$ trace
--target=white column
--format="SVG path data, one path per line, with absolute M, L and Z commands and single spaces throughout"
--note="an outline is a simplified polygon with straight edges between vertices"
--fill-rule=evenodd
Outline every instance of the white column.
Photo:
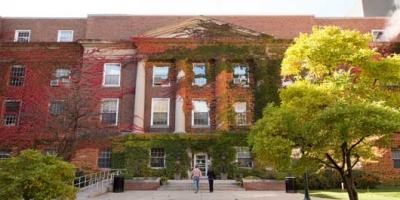
M 135 98 L 134 113 L 133 128 L 133 132 L 136 133 L 143 133 L 144 131 L 144 121 L 145 101 L 145 71 L 145 67 L 146 61 L 142 60 L 138 62 L 137 69 L 136 79 L 135 92 Z
M 178 95 L 176 98 L 175 113 L 175 133 L 184 133 L 185 131 L 185 112 L 184 114 L 183 107 L 184 101 L 182 97 Z

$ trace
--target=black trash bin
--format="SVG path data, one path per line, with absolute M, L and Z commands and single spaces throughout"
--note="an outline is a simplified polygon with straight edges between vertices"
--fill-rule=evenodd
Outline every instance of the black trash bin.
M 113 192 L 116 193 L 124 192 L 124 177 L 122 176 L 114 176 L 113 188 Z
M 286 189 L 286 193 L 295 193 L 297 192 L 296 185 L 296 178 L 294 177 L 286 177 L 285 180 Z

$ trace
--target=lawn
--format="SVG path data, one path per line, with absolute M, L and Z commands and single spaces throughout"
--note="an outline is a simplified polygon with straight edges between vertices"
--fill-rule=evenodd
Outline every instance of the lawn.
M 384 188 L 365 190 L 358 190 L 359 198 L 359 200 L 399 200 L 400 198 L 400 187 L 396 187 L 398 188 Z M 310 194 L 311 196 L 325 198 L 331 199 L 348 200 L 348 197 L 346 192 L 342 192 L 341 190 L 328 190 L 320 191 L 322 190 L 319 190 L 315 191 L 311 191 Z

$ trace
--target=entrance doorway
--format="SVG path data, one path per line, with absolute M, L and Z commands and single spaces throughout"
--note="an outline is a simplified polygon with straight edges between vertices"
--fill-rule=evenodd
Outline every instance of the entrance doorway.
M 207 154 L 203 153 L 198 153 L 194 155 L 194 166 L 198 166 L 198 167 L 201 171 L 203 176 L 206 177 L 207 177 L 208 167 L 208 158 Z

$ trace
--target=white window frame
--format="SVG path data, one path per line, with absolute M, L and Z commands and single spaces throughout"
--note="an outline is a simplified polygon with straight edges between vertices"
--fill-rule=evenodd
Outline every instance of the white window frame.
M 240 102 L 235 102 L 234 106 L 235 114 L 235 121 L 237 126 L 248 126 L 247 110 L 247 102 L 243 101 L 238 101 Z M 244 112 L 236 112 L 236 104 L 238 104 L 239 103 L 244 103 L 245 105 L 246 111 Z M 243 114 L 245 115 L 245 119 L 246 123 L 244 124 L 239 124 L 238 121 L 238 114 Z
M 116 100 L 117 102 L 116 116 L 116 120 L 115 124 L 108 124 L 106 125 L 117 126 L 119 121 L 118 119 L 119 117 L 119 98 L 104 98 L 101 100 L 100 115 L 100 123 L 103 124 L 102 122 L 103 106 L 103 102 L 106 101 Z
M 99 166 L 99 162 L 100 164 L 99 160 L 102 159 L 110 159 L 110 165 L 112 165 L 112 150 L 110 149 L 99 149 L 99 152 L 97 160 L 97 167 L 100 169 L 112 169 L 110 168 L 104 168 Z M 105 151 L 109 152 L 109 157 L 102 157 L 102 152 Z
M 253 158 L 251 154 L 250 148 L 245 146 L 237 146 L 235 147 L 236 153 L 236 160 L 237 164 L 239 162 L 239 158 L 238 153 L 239 155 L 239 150 L 242 148 L 248 148 L 251 160 L 251 167 L 247 167 L 237 166 L 240 168 L 248 169 L 252 169 L 254 166 Z
M 65 100 L 59 100 L 55 99 L 57 100 L 51 100 L 48 105 L 49 107 L 49 109 L 48 110 L 50 115 L 55 116 L 59 116 L 63 114 L 64 112 L 65 114 Z M 61 113 L 60 114 L 56 114 L 52 113 L 51 107 L 53 103 L 54 102 L 62 102 L 63 109 Z
M 171 81 L 169 79 L 169 75 L 171 68 L 171 66 L 167 65 L 160 66 L 154 65 L 152 69 L 152 86 L 155 87 L 170 87 L 171 83 Z M 158 67 L 168 67 L 168 74 L 167 76 L 168 84 L 162 85 L 155 85 L 154 83 L 155 77 L 154 79 L 155 75 L 155 71 L 154 69 Z
M 29 32 L 29 35 L 27 43 L 28 42 L 32 41 L 31 40 L 31 30 L 15 30 L 14 41 L 15 42 L 20 42 L 18 40 L 18 36 L 20 32 Z
M 380 38 L 382 39 L 375 38 L 374 33 L 375 32 L 382 32 L 382 37 L 384 34 L 384 29 L 372 29 L 371 32 L 372 38 L 373 36 L 373 41 L 376 42 L 384 42 L 386 41 L 385 38 Z
M 192 124 L 192 128 L 209 128 L 210 126 L 210 107 L 207 100 L 197 99 L 193 99 L 192 102 L 193 108 L 191 112 L 192 116 L 191 117 Z M 208 111 L 208 124 L 206 125 L 195 125 L 194 122 L 194 101 L 202 101 L 206 102 L 207 105 L 209 110 Z
M 151 111 L 151 126 L 154 127 L 158 128 L 158 127 L 162 128 L 167 127 L 169 127 L 170 123 L 169 125 L 170 117 L 170 98 L 152 98 Z M 158 101 L 156 100 L 167 100 L 168 107 L 167 114 L 167 125 L 154 125 L 153 120 L 154 103 L 154 101 Z
M 22 100 L 5 100 L 3 103 L 3 112 L 1 116 L 1 123 L 3 127 L 14 127 L 18 126 L 20 122 L 20 118 L 22 107 Z M 4 121 L 4 117 L 6 113 L 7 115 L 6 108 L 6 103 L 8 102 L 19 102 L 19 110 L 17 114 L 16 120 L 16 124 L 14 125 L 5 125 Z
M 205 77 L 206 81 L 204 85 L 202 85 L 196 84 L 195 79 L 196 77 L 193 78 L 192 85 L 195 86 L 202 87 L 206 85 L 207 85 L 208 81 L 207 76 L 207 67 L 206 63 L 192 63 L 192 70 L 195 76 L 194 69 L 194 67 L 198 65 L 200 65 L 204 66 L 205 70 L 204 79 Z
M 121 63 L 104 63 L 103 70 L 103 81 L 102 83 L 103 87 L 120 87 L 121 83 Z M 118 84 L 108 84 L 104 83 L 106 82 L 106 69 L 108 65 L 119 65 L 119 79 Z
M 166 168 L 166 152 L 165 148 L 150 148 L 149 155 L 149 159 L 150 157 L 149 162 L 149 167 L 152 169 L 162 169 Z M 163 149 L 164 153 L 163 160 L 163 166 L 165 167 L 152 167 L 151 164 L 152 155 L 151 152 L 152 149 Z
M 233 69 L 232 68 L 233 72 L 232 71 L 233 79 L 233 85 L 235 85 L 243 87 L 249 87 L 250 83 L 250 66 L 246 63 L 235 63 Z M 246 68 L 246 79 L 242 79 L 245 80 L 246 80 L 247 83 L 246 84 L 242 84 L 241 82 L 237 84 L 237 83 L 235 84 L 234 82 L 236 78 L 235 77 L 235 73 L 234 71 L 236 67 L 241 67 Z M 243 80 L 241 79 L 239 78 L 239 80 Z
M 74 40 L 74 31 L 72 30 L 58 30 L 57 41 L 58 42 L 73 42 Z M 63 32 L 71 32 L 71 40 L 69 41 L 61 41 L 61 33 Z
M 0 150 L 0 156 L 1 154 L 0 160 L 5 160 L 11 158 L 11 152 L 10 151 Z M 4 158 L 4 157 L 8 157 L 9 158 Z

